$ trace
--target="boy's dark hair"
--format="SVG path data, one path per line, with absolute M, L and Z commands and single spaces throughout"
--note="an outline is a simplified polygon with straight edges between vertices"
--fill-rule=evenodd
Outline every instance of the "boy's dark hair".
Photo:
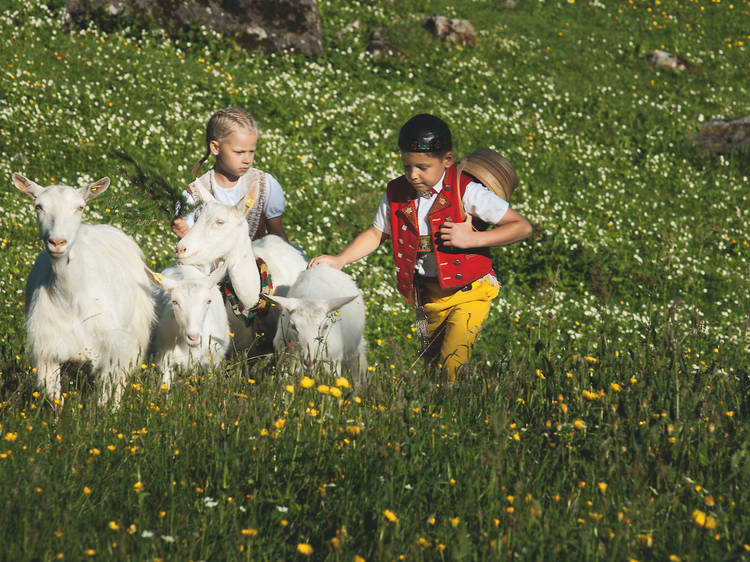
M 452 136 L 448 125 L 440 118 L 430 114 L 418 114 L 408 120 L 400 129 L 398 143 L 400 150 L 407 152 L 429 153 L 433 156 L 441 157 L 452 150 Z

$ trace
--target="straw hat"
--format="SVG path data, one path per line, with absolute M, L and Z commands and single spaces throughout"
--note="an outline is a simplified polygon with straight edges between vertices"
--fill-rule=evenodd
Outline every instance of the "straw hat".
M 464 172 L 472 176 L 504 200 L 508 202 L 518 183 L 518 178 L 513 168 L 508 160 L 497 152 L 488 148 L 480 148 L 460 160 L 457 164 L 458 175 Z

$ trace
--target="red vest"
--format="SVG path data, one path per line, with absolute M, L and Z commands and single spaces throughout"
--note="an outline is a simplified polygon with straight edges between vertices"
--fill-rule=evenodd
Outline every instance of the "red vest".
M 443 183 L 443 188 L 437 196 L 427 216 L 436 259 L 438 284 L 444 289 L 458 289 L 484 276 L 493 270 L 488 248 L 459 249 L 442 246 L 435 243 L 435 237 L 444 222 L 457 222 L 461 220 L 458 203 L 465 191 L 466 187 L 473 179 L 465 175 L 462 176 L 460 188 L 456 188 L 456 167 L 452 166 L 447 170 Z M 387 184 L 387 197 L 390 208 L 391 232 L 398 290 L 403 294 L 409 303 L 412 299 L 413 284 L 419 239 L 419 232 L 416 201 L 417 197 L 416 191 L 403 175 Z M 487 228 L 485 224 L 475 219 L 475 226 L 480 229 Z

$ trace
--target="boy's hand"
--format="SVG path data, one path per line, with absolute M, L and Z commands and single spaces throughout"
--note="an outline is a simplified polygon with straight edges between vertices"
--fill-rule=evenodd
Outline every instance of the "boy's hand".
M 186 221 L 180 217 L 174 217 L 171 224 L 172 231 L 180 238 L 184 237 L 188 231 L 189 227 Z
M 465 221 L 456 223 L 450 222 L 443 223 L 440 228 L 440 239 L 442 244 L 449 247 L 454 247 L 462 249 L 474 247 L 476 245 L 472 242 L 474 235 L 474 229 L 472 223 L 472 216 L 467 212 Z
M 314 258 L 310 260 L 306 269 L 310 269 L 315 266 L 320 264 L 325 263 L 336 269 L 341 269 L 345 264 L 340 261 L 336 256 L 325 255 L 321 255 Z

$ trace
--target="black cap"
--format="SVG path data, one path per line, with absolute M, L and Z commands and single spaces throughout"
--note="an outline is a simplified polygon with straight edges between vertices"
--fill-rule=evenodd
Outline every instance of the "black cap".
M 452 136 L 449 127 L 442 119 L 430 114 L 418 114 L 407 121 L 399 131 L 398 146 L 402 151 L 423 153 L 434 152 L 446 152 L 452 149 Z

